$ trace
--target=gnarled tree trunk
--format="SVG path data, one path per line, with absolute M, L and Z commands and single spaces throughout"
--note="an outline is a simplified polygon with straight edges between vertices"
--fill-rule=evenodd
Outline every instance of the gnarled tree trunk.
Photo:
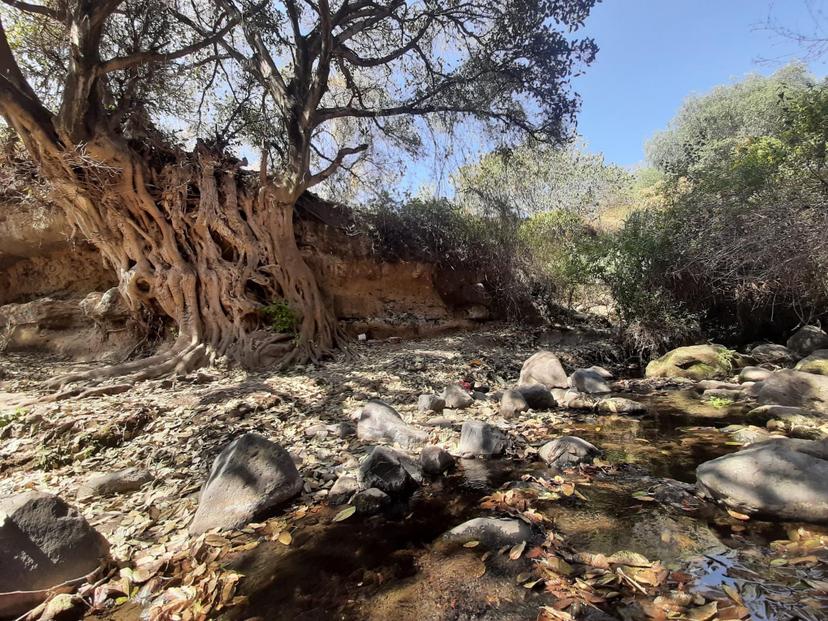
M 186 372 L 222 357 L 247 367 L 314 360 L 338 343 L 337 323 L 296 243 L 293 222 L 293 208 L 298 195 L 267 183 L 262 184 L 259 176 L 243 172 L 232 162 L 200 149 L 193 153 L 165 153 L 163 164 L 158 154 L 142 155 L 119 141 L 97 140 L 80 151 L 53 153 L 42 169 L 55 187 L 55 198 L 73 224 L 99 249 L 118 274 L 120 292 L 134 313 L 162 314 L 176 323 L 179 333 L 170 349 L 148 358 L 55 379 L 57 386 L 74 381 L 94 381 L 125 375 L 136 380 Z M 271 303 L 284 303 L 297 317 L 295 333 L 277 333 L 264 324 L 260 308 Z

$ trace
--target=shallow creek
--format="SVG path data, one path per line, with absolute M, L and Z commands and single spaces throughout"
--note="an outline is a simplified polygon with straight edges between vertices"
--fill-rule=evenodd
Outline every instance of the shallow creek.
M 694 483 L 696 465 L 739 448 L 720 428 L 745 421 L 741 407 L 718 409 L 680 391 L 638 397 L 651 411 L 641 418 L 584 415 L 553 421 L 549 436 L 578 435 L 603 448 L 607 470 L 577 488 L 585 499 L 571 496 L 538 504 L 538 510 L 553 521 L 551 528 L 577 551 L 607 554 L 627 549 L 694 576 L 694 589 L 717 596 L 735 588 L 753 620 L 828 620 L 828 578 L 824 556 L 815 563 L 806 539 L 828 534 L 821 526 L 737 519 L 714 505 L 690 512 L 646 497 L 647 490 L 664 478 Z M 515 573 L 526 569 L 530 561 L 509 565 L 494 558 L 482 564 L 480 550 L 443 550 L 437 541 L 443 532 L 472 517 L 494 514 L 480 507 L 481 499 L 495 490 L 521 485 L 521 476 L 553 477 L 541 461 L 503 459 L 490 461 L 462 460 L 451 474 L 425 486 L 406 503 L 381 516 L 359 517 L 331 524 L 332 511 L 301 522 L 290 547 L 265 543 L 232 564 L 245 575 L 243 590 L 250 596 L 250 605 L 241 618 L 288 619 L 536 619 L 540 607 L 554 600 L 540 589 L 525 589 L 516 583 Z M 801 563 L 779 562 L 777 541 L 800 538 L 806 550 Z M 599 619 L 620 618 L 610 606 L 603 611 L 586 610 L 582 618 Z

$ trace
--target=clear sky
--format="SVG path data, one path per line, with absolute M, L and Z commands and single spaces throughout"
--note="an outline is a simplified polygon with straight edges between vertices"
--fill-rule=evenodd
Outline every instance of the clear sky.
M 804 53 L 797 44 L 761 27 L 770 17 L 774 23 L 801 33 L 814 33 L 815 25 L 810 12 L 821 12 L 823 35 L 828 39 L 828 0 L 605 0 L 594 8 L 582 33 L 594 37 L 600 49 L 597 61 L 573 82 L 583 101 L 577 129 L 592 151 L 603 151 L 608 161 L 630 166 L 644 159 L 643 145 L 655 132 L 665 127 L 688 94 L 707 92 L 716 85 L 728 83 L 751 73 L 770 73 Z M 809 62 L 810 69 L 819 76 L 827 75 L 828 58 Z

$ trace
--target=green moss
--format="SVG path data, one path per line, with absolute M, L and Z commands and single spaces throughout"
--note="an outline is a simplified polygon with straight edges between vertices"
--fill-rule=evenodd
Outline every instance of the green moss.
M 268 324 L 272 330 L 279 333 L 296 334 L 299 322 L 299 317 L 291 307 L 284 301 L 279 301 L 263 307 L 259 311 L 261 316 Z

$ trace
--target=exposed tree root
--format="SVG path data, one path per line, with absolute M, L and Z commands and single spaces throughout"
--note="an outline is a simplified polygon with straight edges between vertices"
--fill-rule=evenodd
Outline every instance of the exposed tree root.
M 296 195 L 268 184 L 207 153 L 178 154 L 175 162 L 155 168 L 121 145 L 109 143 L 87 146 L 95 160 L 85 161 L 81 174 L 75 166 L 68 181 L 56 183 L 66 202 L 66 213 L 120 275 L 119 291 L 132 311 L 165 316 L 178 326 L 179 337 L 169 350 L 147 358 L 60 376 L 44 384 L 48 389 L 62 389 L 71 384 L 81 384 L 59 392 L 54 399 L 90 396 L 89 390 L 117 377 L 119 387 L 144 380 L 183 375 L 222 358 L 248 368 L 267 366 L 280 368 L 295 363 L 317 361 L 342 341 L 336 321 L 296 243 L 293 220 Z M 296 318 L 295 330 L 281 334 L 268 325 L 260 309 L 274 303 L 284 304 Z

